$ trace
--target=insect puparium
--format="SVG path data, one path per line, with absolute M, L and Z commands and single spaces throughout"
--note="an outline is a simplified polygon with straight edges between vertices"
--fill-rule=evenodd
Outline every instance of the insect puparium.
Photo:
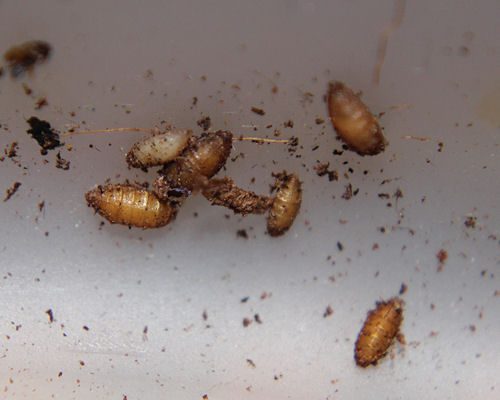
M 150 136 L 135 143 L 126 155 L 127 164 L 131 167 L 145 169 L 152 167 L 161 167 L 153 184 L 153 190 L 147 190 L 142 187 L 128 184 L 116 184 L 99 186 L 86 194 L 87 204 L 110 222 L 143 228 L 155 228 L 164 226 L 172 221 L 183 204 L 191 194 L 200 192 L 212 205 L 224 206 L 239 214 L 262 214 L 269 211 L 268 222 L 268 231 L 271 236 L 280 236 L 290 228 L 298 213 L 301 198 L 300 183 L 296 175 L 283 173 L 275 175 L 277 192 L 275 197 L 260 195 L 238 187 L 230 177 L 214 178 L 224 165 L 229 157 L 234 141 L 250 141 L 256 143 L 278 143 L 287 144 L 288 140 L 253 137 L 234 136 L 230 131 L 205 132 L 199 136 L 194 136 L 191 130 L 171 129 L 164 131 L 158 129 L 128 128 L 112 128 L 108 129 L 70 132 L 66 135 L 133 131 L 148 132 Z M 291 176 L 295 178 L 294 195 L 283 195 L 284 188 Z

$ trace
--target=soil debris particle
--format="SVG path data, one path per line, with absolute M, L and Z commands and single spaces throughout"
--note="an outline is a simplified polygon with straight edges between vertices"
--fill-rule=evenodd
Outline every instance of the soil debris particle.
M 46 155 L 48 150 L 54 149 L 63 145 L 63 144 L 59 139 L 59 135 L 51 126 L 49 122 L 41 120 L 36 117 L 30 117 L 27 121 L 31 128 L 26 132 L 29 134 L 36 140 L 41 148 L 41 154 Z
M 58 152 L 56 156 L 56 168 L 64 170 L 69 170 L 70 168 L 70 161 L 67 160 L 61 157 L 60 152 Z
M 334 311 L 332 307 L 329 305 L 328 305 L 325 310 L 323 314 L 323 318 L 326 318 L 332 315 L 333 315 Z
M 448 257 L 448 254 L 446 250 L 442 249 L 440 249 L 436 255 L 437 261 L 438 259 L 438 264 L 437 271 L 440 272 L 444 269 L 444 266 Z
M 338 179 L 338 172 L 334 170 L 328 170 L 330 163 L 328 162 L 325 163 L 319 163 L 317 164 L 313 167 L 317 175 L 320 177 L 327 175 L 330 182 L 333 181 L 337 181 Z
M 345 190 L 343 194 L 342 193 L 342 198 L 346 200 L 350 200 L 352 198 L 353 194 L 352 186 L 349 182 L 349 184 L 345 186 Z
M 34 108 L 37 110 L 39 110 L 44 107 L 48 105 L 48 101 L 45 96 L 40 98 L 36 100 Z
M 16 181 L 16 182 L 13 183 L 6 191 L 4 199 L 4 202 L 7 202 L 18 190 L 21 185 L 21 183 Z
M 210 130 L 211 124 L 211 118 L 208 116 L 200 118 L 197 122 L 197 125 L 201 127 L 204 131 L 208 131 L 209 128 Z
M 44 312 L 47 314 L 47 315 L 49 319 L 49 322 L 52 323 L 55 321 L 54 315 L 52 309 L 49 309 Z
M 7 63 L 13 78 L 20 76 L 27 70 L 32 70 L 35 64 L 43 62 L 48 59 L 52 51 L 51 45 L 45 41 L 37 40 L 31 40 L 33 41 L 28 41 L 16 46 L 13 46 L 4 53 L 4 58 Z
M 246 230 L 244 229 L 239 229 L 238 231 L 237 229 L 236 236 L 239 237 L 237 238 L 248 239 L 248 234 Z
M 477 227 L 476 226 L 477 218 L 474 216 L 467 216 L 464 222 L 465 227 L 473 229 Z
M 256 114 L 262 116 L 264 116 L 266 114 L 264 110 L 260 108 L 256 107 L 251 107 L 251 111 Z

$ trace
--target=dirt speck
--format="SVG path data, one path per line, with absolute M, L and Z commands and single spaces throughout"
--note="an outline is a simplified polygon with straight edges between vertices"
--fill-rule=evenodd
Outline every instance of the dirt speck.
M 4 53 L 4 58 L 7 63 L 11 73 L 11 76 L 15 78 L 22 75 L 25 71 L 30 70 L 38 63 L 44 62 L 50 56 L 52 49 L 50 44 L 44 41 L 38 40 L 32 40 L 10 48 Z
M 36 117 L 30 117 L 27 121 L 31 128 L 26 132 L 29 134 L 36 140 L 41 148 L 41 154 L 46 155 L 48 150 L 54 149 L 63 145 L 59 139 L 59 135 L 51 126 L 49 122 L 41 120 Z
M 17 192 L 19 188 L 22 184 L 21 183 L 16 181 L 6 190 L 5 196 L 3 201 L 6 202 L 11 199 L 12 196 Z

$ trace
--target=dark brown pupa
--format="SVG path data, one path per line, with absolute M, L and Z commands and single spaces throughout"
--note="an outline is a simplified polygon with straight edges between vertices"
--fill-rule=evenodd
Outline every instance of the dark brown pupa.
M 403 309 L 404 301 L 396 297 L 385 301 L 376 302 L 376 308 L 368 312 L 367 317 L 356 341 L 354 357 L 357 365 L 363 367 L 376 364 L 380 359 L 384 357 L 393 341 L 398 334 L 403 318 Z
M 383 135 L 382 130 L 376 118 L 362 101 L 359 96 L 343 83 L 338 81 L 329 82 L 329 87 L 327 95 L 328 107 L 329 115 L 332 123 L 338 135 L 350 148 L 361 155 L 375 155 L 381 152 L 385 149 L 387 142 Z

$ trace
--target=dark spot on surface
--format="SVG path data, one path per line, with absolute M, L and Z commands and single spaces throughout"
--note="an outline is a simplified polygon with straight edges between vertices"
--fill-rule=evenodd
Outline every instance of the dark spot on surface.
M 211 118 L 208 116 L 200 118 L 197 122 L 197 125 L 201 127 L 204 131 L 208 131 L 208 130 L 211 126 Z
M 263 109 L 256 107 L 251 107 L 251 111 L 256 114 L 261 116 L 265 115 L 265 111 Z
M 44 312 L 48 315 L 49 320 L 49 324 L 50 323 L 54 322 L 55 318 L 54 320 L 54 315 L 52 309 L 49 309 Z
M 247 231 L 244 229 L 239 229 L 240 230 L 237 230 L 236 235 L 238 238 L 249 239 Z
M 399 291 L 399 295 L 402 295 L 406 293 L 408 289 L 407 285 L 404 283 L 402 283 Z
M 58 168 L 64 170 L 69 170 L 70 168 L 70 161 L 67 160 L 61 157 L 60 152 L 58 152 L 56 156 L 56 168 Z
M 29 134 L 36 140 L 41 148 L 41 154 L 46 155 L 48 150 L 54 149 L 63 145 L 59 139 L 59 135 L 51 126 L 47 121 L 41 120 L 36 117 L 30 117 L 27 121 L 31 128 L 26 132 Z
M 323 314 L 323 318 L 326 318 L 332 315 L 333 315 L 334 311 L 332 307 L 329 305 L 328 305 L 325 310 Z
M 18 190 L 19 188 L 22 184 L 19 182 L 14 182 L 6 191 L 5 196 L 3 201 L 5 202 L 9 200 Z
M 12 77 L 16 78 L 21 75 L 27 70 L 31 70 L 35 64 L 43 62 L 50 56 L 51 50 L 50 44 L 44 41 L 37 40 L 33 40 L 21 44 L 17 46 L 13 46 L 4 53 L 4 58 L 6 61 L 10 70 Z

